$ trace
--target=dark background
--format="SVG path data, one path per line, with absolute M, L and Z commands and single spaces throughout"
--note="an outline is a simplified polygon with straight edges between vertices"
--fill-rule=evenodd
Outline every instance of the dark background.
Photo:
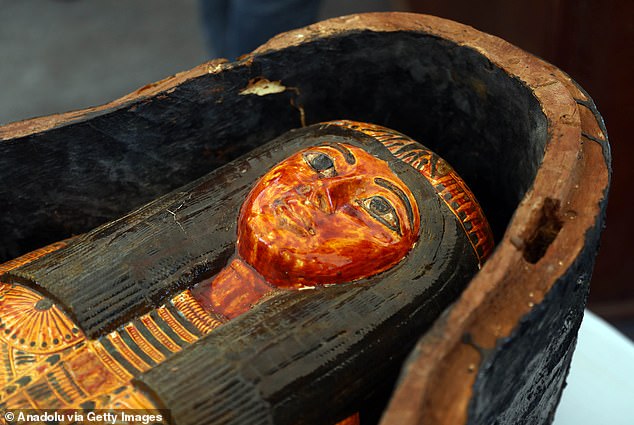
M 195 66 L 209 59 L 205 50 L 196 0 L 104 0 L 97 2 L 82 0 L 0 0 L 0 124 L 37 116 L 97 105 L 124 95 L 146 84 Z M 436 15 L 461 22 L 502 38 L 556 65 L 577 80 L 594 99 L 606 122 L 613 155 L 613 176 L 606 227 L 592 282 L 589 308 L 610 321 L 634 339 L 634 280 L 631 276 L 634 234 L 630 211 L 629 184 L 633 181 L 634 167 L 631 162 L 634 157 L 627 133 L 629 120 L 634 118 L 633 91 L 629 81 L 634 67 L 634 2 L 629 0 L 536 0 L 531 2 L 511 0 L 493 0 L 478 2 L 467 0 L 367 0 L 361 1 L 327 0 L 322 3 L 320 19 L 357 12 L 388 10 L 409 10 Z

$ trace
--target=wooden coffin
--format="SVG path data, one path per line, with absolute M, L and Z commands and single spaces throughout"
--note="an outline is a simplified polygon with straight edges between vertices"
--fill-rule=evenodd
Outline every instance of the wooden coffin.
M 0 201 L 4 208 L 0 221 L 0 254 L 5 260 L 57 240 L 83 233 L 199 177 L 293 128 L 334 119 L 351 119 L 385 125 L 419 140 L 449 161 L 475 191 L 497 238 L 497 250 L 451 307 L 426 331 L 408 360 L 382 420 L 383 424 L 424 423 L 436 424 L 549 423 L 559 399 L 573 351 L 604 216 L 610 176 L 610 152 L 605 129 L 591 98 L 563 72 L 499 39 L 447 20 L 422 15 L 389 13 L 342 17 L 281 35 L 237 62 L 213 61 L 145 87 L 121 99 L 99 107 L 14 123 L 0 128 Z M 280 375 L 268 374 L 268 381 L 250 370 L 246 360 L 261 355 L 266 333 L 280 324 L 265 315 L 257 319 L 264 327 L 236 343 L 235 327 L 220 328 L 202 342 L 224 341 L 225 351 L 213 351 L 219 365 L 240 365 L 230 379 L 233 407 L 204 399 L 205 370 L 196 368 L 205 361 L 177 355 L 167 366 L 184 372 L 170 381 L 156 371 L 143 376 L 140 381 L 155 390 L 180 423 L 245 422 L 307 423 L 340 419 L 373 394 L 361 394 L 365 378 L 346 388 L 328 370 L 346 367 L 331 346 L 310 371 L 326 377 L 299 392 L 301 380 L 279 381 Z M 401 347 L 395 339 L 363 350 L 394 350 L 398 362 L 419 335 L 413 334 Z M 308 404 L 312 394 L 333 387 L 332 407 Z M 179 402 L 188 390 L 192 395 L 189 403 Z M 377 368 L 386 374 L 395 362 Z

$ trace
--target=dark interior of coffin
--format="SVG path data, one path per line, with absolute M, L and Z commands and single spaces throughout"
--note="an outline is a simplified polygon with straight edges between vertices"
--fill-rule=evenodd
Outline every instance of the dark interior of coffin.
M 433 36 L 408 32 L 381 33 L 356 31 L 315 40 L 301 45 L 263 53 L 236 63 L 219 72 L 203 75 L 155 96 L 140 98 L 47 131 L 0 142 L 0 199 L 4 202 L 0 225 L 0 261 L 8 259 L 51 242 L 90 230 L 202 175 L 290 129 L 301 126 L 300 110 L 304 112 L 306 124 L 335 119 L 351 119 L 381 124 L 407 134 L 440 154 L 458 170 L 477 196 L 499 240 L 521 198 L 530 187 L 543 155 L 547 134 L 547 121 L 531 91 L 477 52 Z M 239 93 L 251 83 L 263 78 L 281 82 L 287 90 L 263 96 Z

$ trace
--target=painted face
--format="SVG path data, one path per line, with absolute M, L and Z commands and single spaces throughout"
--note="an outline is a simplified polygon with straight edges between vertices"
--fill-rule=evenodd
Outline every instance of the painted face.
M 333 143 L 308 148 L 286 159 L 263 176 L 248 195 L 241 209 L 238 225 L 238 254 L 265 277 L 269 283 L 280 287 L 295 288 L 307 285 L 341 283 L 367 277 L 389 269 L 402 259 L 416 242 L 420 223 L 418 207 L 408 187 L 395 175 L 386 162 L 373 156 L 364 150 L 347 144 Z

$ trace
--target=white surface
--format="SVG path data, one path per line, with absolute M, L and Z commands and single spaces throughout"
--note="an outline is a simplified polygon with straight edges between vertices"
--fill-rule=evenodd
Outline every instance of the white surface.
M 553 424 L 554 425 L 634 425 L 634 344 L 611 326 L 592 313 L 586 310 L 579 334 L 577 346 L 573 356 L 570 372 Z

